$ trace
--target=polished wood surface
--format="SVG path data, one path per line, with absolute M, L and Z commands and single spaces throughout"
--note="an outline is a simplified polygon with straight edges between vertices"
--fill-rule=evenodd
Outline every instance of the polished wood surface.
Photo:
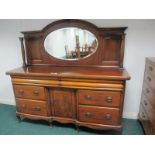
M 110 28 L 100 28 L 88 22 L 80 20 L 61 20 L 50 24 L 40 31 L 23 32 L 24 37 L 20 38 L 23 57 L 23 67 L 18 68 L 7 72 L 7 74 L 11 76 L 17 107 L 16 114 L 20 119 L 25 118 L 37 120 L 37 119 L 46 120 L 51 124 L 55 121 L 62 123 L 73 123 L 78 129 L 78 126 L 83 126 L 95 129 L 105 130 L 110 129 L 121 129 L 122 125 L 121 118 L 122 120 L 124 93 L 125 94 L 125 82 L 131 78 L 128 73 L 123 67 L 123 63 L 125 39 L 125 32 L 126 27 Z M 96 52 L 86 58 L 78 60 L 61 60 L 49 55 L 44 48 L 44 41 L 47 35 L 52 32 L 61 28 L 65 28 L 66 27 L 76 27 L 84 29 L 94 34 L 98 41 L 98 47 Z
M 130 79 L 129 75 L 125 69 L 115 68 L 97 67 L 73 67 L 65 66 L 67 67 L 61 66 L 62 67 L 52 66 L 30 66 L 26 67 L 23 67 L 12 70 L 6 73 L 12 76 L 16 75 L 27 76 L 32 76 L 47 77 L 51 77 L 66 78 L 64 77 L 73 78 L 77 78 L 94 79 L 103 79 L 122 80 L 128 80 Z
M 100 107 L 84 106 L 80 105 L 78 108 L 78 115 L 79 113 L 78 117 L 81 122 L 84 122 L 95 123 L 109 125 L 118 125 L 119 123 L 119 109 L 106 108 Z
M 75 109 L 74 111 L 75 107 L 74 96 L 73 96 L 74 94 L 72 89 L 65 89 L 59 88 L 55 88 L 50 90 L 51 102 L 53 105 L 53 116 L 56 117 L 62 117 L 71 118 L 75 118 Z
M 45 88 L 43 87 L 29 86 L 17 85 L 13 85 L 15 95 L 17 98 L 34 99 L 41 100 L 45 100 L 46 98 L 45 92 Z
M 124 31 L 126 30 L 126 27 L 100 28 L 88 22 L 81 20 L 70 20 L 66 19 L 68 20 L 60 20 L 52 23 L 40 31 L 37 31 L 23 32 L 25 41 L 25 50 L 27 53 L 27 65 L 34 65 L 38 64 L 43 65 L 47 65 L 54 64 L 58 66 L 66 65 L 71 66 L 82 66 L 80 65 L 89 66 L 108 66 L 123 67 L 124 47 L 125 35 Z M 61 28 L 65 28 L 67 27 L 75 27 L 88 30 L 89 31 L 93 34 L 94 34 L 98 41 L 99 45 L 96 52 L 94 53 L 90 56 L 84 59 L 81 59 L 77 61 L 71 60 L 70 61 L 62 60 L 56 58 L 49 55 L 46 51 L 44 47 L 44 41 L 47 35 L 52 32 Z
M 141 103 L 139 113 L 139 119 L 141 122 L 143 126 L 145 133 L 150 135 L 155 134 L 155 86 L 154 88 L 155 82 L 155 58 L 146 58 L 145 72 L 144 76 L 143 91 L 142 89 Z
M 78 93 L 78 103 L 82 105 L 86 105 L 99 106 L 116 107 L 119 107 L 120 106 L 121 98 L 121 93 L 119 92 L 104 91 L 100 91 L 84 90 L 79 90 Z
M 16 100 L 17 106 L 17 111 L 19 112 L 35 115 L 44 116 L 48 116 L 48 107 L 46 102 L 44 101 L 33 100 L 21 99 L 17 98 Z

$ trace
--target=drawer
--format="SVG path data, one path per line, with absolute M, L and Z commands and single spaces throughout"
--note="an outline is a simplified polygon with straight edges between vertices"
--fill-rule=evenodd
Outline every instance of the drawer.
M 142 95 L 141 102 L 141 103 L 145 109 L 149 112 L 150 108 L 150 101 L 144 96 L 146 95 Z
M 78 100 L 79 104 L 84 105 L 89 105 L 100 106 L 115 107 L 119 107 L 121 103 L 121 94 L 120 92 L 104 91 L 99 91 L 83 90 L 79 90 L 78 93 Z
M 145 69 L 148 74 L 150 74 L 155 77 L 155 64 L 154 66 L 151 62 L 147 61 L 146 65 L 146 69 Z
M 35 115 L 44 116 L 48 116 L 48 106 L 46 102 L 44 101 L 29 100 L 25 99 L 16 99 L 16 101 L 17 111 L 23 113 Z
M 99 124 L 110 125 L 119 125 L 119 119 L 120 121 L 119 113 L 119 109 L 110 108 L 96 107 L 88 106 L 84 106 L 80 105 L 78 108 L 78 113 L 79 121 L 83 122 Z
M 148 116 L 145 110 L 142 105 L 140 107 L 139 118 L 143 126 L 145 133 L 145 134 L 150 135 L 153 133 L 153 129 L 148 117 Z
M 144 82 L 143 87 L 143 94 L 145 94 L 148 99 L 150 102 L 150 103 L 154 103 L 155 97 L 155 92 L 153 91 L 152 90 L 149 85 Z M 155 106 L 155 105 L 154 104 L 154 106 Z
M 149 100 L 144 96 L 146 95 L 143 95 L 141 101 L 142 106 L 143 106 L 147 114 L 147 116 L 152 124 L 154 124 L 154 128 L 155 126 L 155 110 L 152 105 L 153 104 L 150 104 Z
M 152 89 L 153 90 L 155 91 L 155 78 L 150 75 L 146 72 L 145 75 L 144 79 Z
M 46 99 L 45 92 L 45 88 L 43 87 L 31 86 L 17 85 L 12 86 L 14 87 L 14 89 L 15 97 L 20 98 L 31 99 L 44 100 Z

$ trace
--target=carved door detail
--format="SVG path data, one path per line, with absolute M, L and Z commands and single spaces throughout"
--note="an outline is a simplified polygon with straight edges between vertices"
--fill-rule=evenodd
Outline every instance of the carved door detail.
M 74 118 L 75 114 L 74 109 L 75 107 L 74 102 L 75 104 L 74 98 L 74 94 L 73 90 L 68 89 L 64 89 L 60 88 L 62 89 L 54 88 L 56 89 L 51 89 L 50 93 L 51 99 L 51 103 L 53 103 L 52 110 L 54 116 L 57 117 Z

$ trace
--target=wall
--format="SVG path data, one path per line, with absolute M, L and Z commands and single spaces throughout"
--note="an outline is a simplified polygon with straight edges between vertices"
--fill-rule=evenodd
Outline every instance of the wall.
M 136 118 L 138 113 L 140 101 L 140 97 L 142 88 L 143 75 L 144 69 L 145 57 L 155 56 L 155 20 L 103 20 L 95 19 L 91 20 L 87 20 L 91 22 L 98 26 L 103 27 L 127 26 L 128 28 L 126 32 L 127 36 L 126 37 L 126 42 L 124 62 L 124 67 L 127 69 L 131 76 L 131 80 L 127 82 L 126 89 L 125 102 L 123 115 L 127 118 Z M 19 67 L 22 65 L 21 53 L 20 48 L 20 44 L 18 38 L 21 36 L 20 31 L 35 30 L 39 30 L 41 29 L 54 20 L 48 20 L 0 20 L 0 103 L 15 104 L 14 97 L 11 84 L 10 77 L 5 75 L 5 72 L 14 68 Z

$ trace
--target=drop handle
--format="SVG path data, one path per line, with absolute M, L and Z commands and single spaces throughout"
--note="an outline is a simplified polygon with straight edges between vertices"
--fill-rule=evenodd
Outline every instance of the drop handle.
M 34 91 L 33 94 L 37 96 L 39 95 L 39 92 L 38 91 Z
M 92 99 L 92 96 L 88 95 L 87 96 L 86 94 L 85 99 L 90 100 Z
M 85 115 L 85 117 L 89 118 L 93 116 L 92 115 L 90 112 L 86 112 Z
M 145 115 L 142 111 L 142 117 L 145 118 Z
M 150 65 L 149 67 L 149 70 L 152 71 L 153 71 L 153 69 Z
M 150 92 L 149 89 L 146 88 L 146 92 L 149 93 Z
M 109 114 L 106 114 L 105 117 L 106 120 L 111 120 L 112 118 L 113 117 Z
M 150 83 L 151 82 L 151 78 L 149 77 L 147 77 L 147 79 Z
M 105 100 L 106 102 L 111 103 L 113 101 L 112 97 L 107 97 Z
M 41 111 L 41 107 L 37 106 L 38 107 L 34 107 L 33 110 L 37 111 Z
M 144 99 L 144 105 L 147 106 L 148 104 Z
M 23 95 L 24 94 L 24 90 L 20 89 L 19 92 L 19 94 Z

